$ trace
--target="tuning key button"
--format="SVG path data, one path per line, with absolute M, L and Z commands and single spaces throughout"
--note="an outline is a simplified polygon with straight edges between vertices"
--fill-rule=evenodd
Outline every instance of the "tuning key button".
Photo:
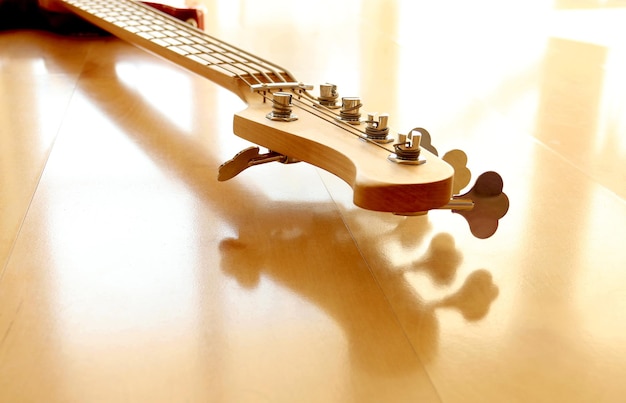
M 341 120 L 351 124 L 356 125 L 360 124 L 360 116 L 361 118 L 360 109 L 362 106 L 362 104 L 359 97 L 342 97 L 342 105 L 340 111 L 340 116 Z
M 274 121 L 280 121 L 289 122 L 297 120 L 297 116 L 292 113 L 292 95 L 289 93 L 281 92 L 277 92 L 273 94 L 272 107 L 272 111 L 266 115 L 267 118 Z

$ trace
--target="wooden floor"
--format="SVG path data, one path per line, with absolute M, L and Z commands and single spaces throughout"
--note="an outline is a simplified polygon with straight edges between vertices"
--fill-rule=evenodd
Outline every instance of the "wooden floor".
M 286 67 L 301 80 L 314 84 L 334 82 L 343 96 L 361 95 L 367 111 L 390 112 L 392 127 L 404 133 L 417 126 L 428 127 L 439 150 L 465 149 L 474 176 L 491 169 L 501 173 L 512 206 L 493 238 L 474 239 L 461 216 L 444 211 L 408 218 L 361 210 L 352 205 L 350 188 L 336 177 L 306 164 L 270 164 L 250 169 L 227 183 L 216 182 L 217 167 L 248 144 L 232 135 L 232 115 L 246 106 L 235 96 L 209 82 L 113 38 L 72 38 L 34 31 L 0 32 L 0 402 L 621 402 L 626 394 L 626 103 L 626 3 L 616 0 L 494 1 L 242 1 L 206 1 L 208 32 Z

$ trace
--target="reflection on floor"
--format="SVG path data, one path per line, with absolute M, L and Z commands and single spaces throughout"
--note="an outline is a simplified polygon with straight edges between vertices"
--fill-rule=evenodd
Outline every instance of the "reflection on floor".
M 511 205 L 492 237 L 475 237 L 463 217 L 444 210 L 410 218 L 355 208 L 350 187 L 333 175 L 306 164 L 268 164 L 252 167 L 226 183 L 215 180 L 219 165 L 250 144 L 232 135 L 232 117 L 246 105 L 232 94 L 199 77 L 112 38 L 62 37 L 41 31 L 0 32 L 0 401 L 169 401 L 272 402 L 488 401 L 555 402 L 620 401 L 625 392 L 626 352 L 623 233 L 626 226 L 626 129 L 624 3 L 619 1 L 529 1 L 515 6 L 493 1 L 438 3 L 408 0 L 330 3 L 203 1 L 208 32 L 288 67 L 301 80 L 336 83 L 342 96 L 361 95 L 367 111 L 389 112 L 393 129 L 406 133 L 415 127 L 427 127 L 440 154 L 459 147 L 466 152 L 473 183 L 482 171 L 500 172 Z

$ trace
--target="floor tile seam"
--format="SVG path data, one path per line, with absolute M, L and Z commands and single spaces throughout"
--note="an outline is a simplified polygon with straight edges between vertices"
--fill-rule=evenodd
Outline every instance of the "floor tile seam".
M 427 366 L 420 356 L 416 346 L 412 343 L 407 331 L 387 294 L 382 286 L 378 277 L 375 273 L 369 261 L 366 257 L 350 226 L 345 217 L 340 205 L 335 198 L 321 175 L 319 170 L 316 171 L 328 195 L 332 201 L 343 224 L 351 239 L 353 244 L 357 251 L 360 257 L 380 292 L 386 304 L 392 313 L 394 322 L 396 323 L 401 331 L 404 338 L 410 347 L 424 372 L 428 377 L 428 381 L 436 394 L 439 402 L 443 401 L 439 390 L 434 383 L 432 375 Z
M 577 164 L 566 156 L 558 152 L 557 150 L 533 136 L 531 136 L 535 143 L 537 145 L 570 167 L 595 185 L 599 186 L 602 190 L 613 198 L 617 199 L 621 204 L 626 205 L 626 199 L 616 191 L 601 182 L 596 176 L 581 168 L 579 164 Z
M 0 289 L 2 288 L 3 280 L 12 260 L 14 251 L 22 233 L 23 228 L 31 209 L 39 188 L 47 166 L 59 136 L 63 130 L 64 124 L 73 100 L 77 91 L 80 79 L 83 69 L 81 69 L 81 73 L 75 78 L 71 91 L 68 98 L 59 124 L 45 154 L 41 168 L 37 177 L 25 210 L 19 222 L 17 230 L 9 248 L 8 249 L 7 257 L 3 265 L 0 269 Z

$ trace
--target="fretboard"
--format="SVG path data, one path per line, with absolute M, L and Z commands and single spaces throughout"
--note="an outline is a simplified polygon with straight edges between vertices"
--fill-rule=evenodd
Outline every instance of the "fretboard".
M 154 53 L 207 78 L 233 92 L 245 100 L 250 88 L 255 85 L 296 81 L 292 75 L 284 69 L 270 62 L 224 42 L 177 19 L 143 4 L 130 0 L 61 0 L 70 10 L 95 25 L 120 38 Z

